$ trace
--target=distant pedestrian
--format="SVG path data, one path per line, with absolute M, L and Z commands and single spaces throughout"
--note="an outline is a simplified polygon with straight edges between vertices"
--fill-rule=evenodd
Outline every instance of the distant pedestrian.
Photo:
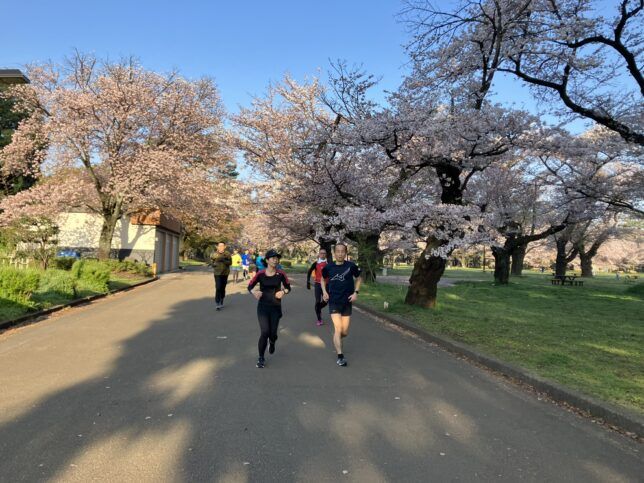
M 226 244 L 223 242 L 218 242 L 216 251 L 211 256 L 211 262 L 210 264 L 213 268 L 213 272 L 215 280 L 215 294 L 216 310 L 223 308 L 223 304 L 226 292 L 226 287 L 232 261 L 230 253 L 226 249 Z
M 249 278 L 253 278 L 257 271 L 256 259 L 255 255 L 255 251 L 253 248 L 249 249 Z
M 281 301 L 284 295 L 290 292 L 291 286 L 286 274 L 277 268 L 281 256 L 274 250 L 269 250 L 265 255 L 266 268 L 258 271 L 248 285 L 248 292 L 258 300 L 257 313 L 260 330 L 260 336 L 258 342 L 258 360 L 255 366 L 262 369 L 265 365 L 265 350 L 269 344 L 269 354 L 275 353 L 275 344 L 278 337 L 278 328 L 282 313 Z M 260 287 L 260 291 L 252 291 L 258 283 Z
M 312 264 L 307 272 L 307 276 L 306 283 L 307 289 L 311 290 L 311 275 L 313 275 L 315 302 L 314 308 L 316 315 L 316 325 L 320 326 L 324 324 L 321 313 L 323 308 L 327 305 L 327 302 L 323 300 L 322 286 L 321 285 L 322 271 L 327 264 L 327 253 L 325 249 L 321 248 L 319 251 L 317 260 Z
M 250 256 L 249 251 L 247 248 L 241 256 L 242 258 L 242 275 L 244 280 L 248 279 L 249 274 L 250 262 Z
M 346 367 L 347 363 L 343 353 L 342 341 L 348 334 L 352 309 L 352 303 L 357 299 L 361 282 L 361 270 L 352 262 L 347 260 L 347 245 L 340 243 L 334 247 L 334 263 L 327 264 L 322 271 L 321 284 L 323 295 L 323 300 L 328 302 L 329 310 L 334 326 L 333 342 L 337 353 L 337 365 Z
M 258 271 L 264 270 L 266 267 L 264 264 L 264 260 L 260 254 L 258 254 L 255 260 L 256 266 Z
M 231 258 L 232 262 L 231 266 L 231 270 L 233 277 L 233 282 L 237 284 L 242 268 L 242 258 L 237 249 L 235 249 Z

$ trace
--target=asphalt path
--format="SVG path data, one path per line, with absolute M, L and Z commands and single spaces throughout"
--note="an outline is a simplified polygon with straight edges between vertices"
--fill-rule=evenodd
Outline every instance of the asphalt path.
M 642 481 L 644 462 L 639 444 L 526 392 L 444 351 L 378 321 L 356 310 L 345 346 L 348 368 L 336 366 L 329 325 L 315 327 L 312 295 L 295 276 L 294 291 L 285 298 L 276 354 L 267 357 L 266 369 L 255 368 L 258 334 L 255 299 L 246 294 L 244 284 L 230 285 L 223 311 L 214 311 L 213 278 L 205 269 L 166 275 L 160 281 L 68 311 L 41 322 L 0 335 L 0 481 L 169 481 L 173 482 L 318 481 L 541 481 Z

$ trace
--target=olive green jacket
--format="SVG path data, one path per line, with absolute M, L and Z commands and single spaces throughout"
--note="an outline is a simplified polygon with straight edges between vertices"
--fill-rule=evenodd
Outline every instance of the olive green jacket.
M 222 253 L 215 251 L 211 256 L 211 262 L 210 264 L 213 268 L 214 275 L 218 275 L 225 276 L 229 275 L 232 262 L 231 256 L 229 252 L 225 251 Z

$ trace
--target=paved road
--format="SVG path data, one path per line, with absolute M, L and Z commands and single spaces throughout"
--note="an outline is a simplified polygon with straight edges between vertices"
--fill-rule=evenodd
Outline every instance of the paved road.
M 336 367 L 329 326 L 318 328 L 313 324 L 312 295 L 296 282 L 294 293 L 287 297 L 277 351 L 264 370 L 254 368 L 257 332 L 254 301 L 239 288 L 231 290 L 224 312 L 214 312 L 212 277 L 203 270 L 167 276 L 160 281 L 0 336 L 0 481 L 283 481 L 581 481 L 641 481 L 644 467 L 639 445 L 523 392 L 442 351 L 385 326 L 358 312 L 345 351 L 350 362 L 347 368 Z

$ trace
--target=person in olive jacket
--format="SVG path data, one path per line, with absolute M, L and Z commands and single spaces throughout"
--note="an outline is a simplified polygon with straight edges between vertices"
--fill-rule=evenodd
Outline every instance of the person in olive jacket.
M 215 294 L 216 310 L 223 308 L 223 303 L 225 296 L 226 287 L 232 261 L 231 255 L 226 249 L 226 244 L 223 242 L 218 242 L 217 249 L 211 256 L 211 261 L 210 265 L 212 266 L 215 280 Z

